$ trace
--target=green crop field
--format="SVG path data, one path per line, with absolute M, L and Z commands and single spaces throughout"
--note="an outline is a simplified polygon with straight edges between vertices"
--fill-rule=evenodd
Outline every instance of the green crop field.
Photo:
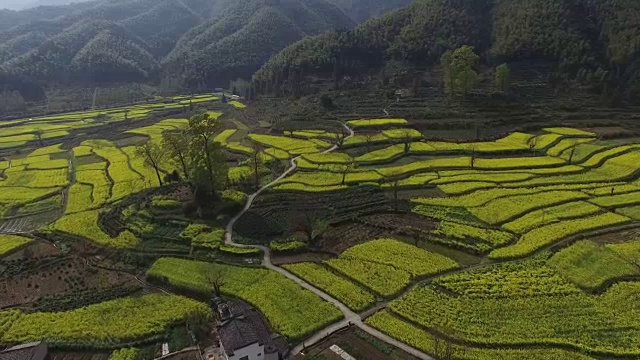
M 573 120 L 567 113 L 550 127 L 539 126 L 541 120 L 518 124 L 519 132 L 506 133 L 507 126 L 475 128 L 465 120 L 455 130 L 443 126 L 436 107 L 418 115 L 405 115 L 404 97 L 386 109 L 403 118 L 360 119 L 361 102 L 335 98 L 336 109 L 323 109 L 313 121 L 301 121 L 298 113 L 276 118 L 269 110 L 234 101 L 223 104 L 214 95 L 158 97 L 145 103 L 3 122 L 0 132 L 0 274 L 0 285 L 15 292 L 1 300 L 0 347 L 44 338 L 55 348 L 111 352 L 114 359 L 142 358 L 158 348 L 158 342 L 180 342 L 186 326 L 198 318 L 209 319 L 213 314 L 207 305 L 171 293 L 209 301 L 219 284 L 224 299 L 240 298 L 261 312 L 274 332 L 282 333 L 292 348 L 343 319 L 342 325 L 354 319 L 347 308 L 360 313 L 364 323 L 437 359 L 446 346 L 458 360 L 531 359 L 634 359 L 640 357 L 640 309 L 637 302 L 640 282 L 640 144 L 625 124 L 609 129 L 604 124 L 578 129 L 563 126 Z M 219 166 L 209 172 L 196 135 L 199 129 L 186 117 L 203 112 L 218 120 L 206 141 L 220 143 Z M 229 220 L 236 219 L 231 236 L 243 244 L 269 245 L 274 254 L 262 247 L 238 247 L 224 241 Z M 158 172 L 140 151 L 145 144 L 159 153 Z M 201 171 L 183 171 L 181 159 Z M 165 134 L 185 135 L 172 144 Z M 377 346 L 391 347 L 369 333 Z M 458 114 L 451 98 L 446 110 Z M 235 217 L 250 199 L 247 211 Z M 216 179 L 219 168 L 227 176 Z
M 570 281 L 581 287 L 589 289 L 597 289 L 610 280 L 638 275 L 640 270 L 634 265 L 625 261 L 610 250 L 600 246 L 590 241 L 581 241 L 557 253 L 547 263 L 559 273 Z
M 638 283 L 621 283 L 614 285 L 603 295 L 588 295 L 576 288 L 572 291 L 561 277 L 543 278 L 539 283 L 537 278 L 526 279 L 529 283 L 525 286 L 522 277 L 505 278 L 500 274 L 505 271 L 499 267 L 494 270 L 472 273 L 464 276 L 452 275 L 453 279 L 439 282 L 455 293 L 447 295 L 429 286 L 416 288 L 401 298 L 391 303 L 390 308 L 394 314 L 427 328 L 441 329 L 447 333 L 475 344 L 491 346 L 495 344 L 512 345 L 533 343 L 557 346 L 564 344 L 576 349 L 612 355 L 637 355 L 638 351 L 634 344 L 640 334 L 640 322 L 632 315 L 638 309 L 634 299 L 638 289 Z M 545 266 L 529 262 L 530 267 Z M 589 336 L 596 333 L 600 336 Z
M 380 296 L 386 297 L 393 296 L 409 284 L 413 278 L 432 275 L 454 269 L 458 267 L 455 261 L 441 255 L 432 253 L 393 239 L 379 239 L 355 246 L 342 253 L 339 258 L 328 260 L 325 263 L 337 272 L 364 286 Z
M 297 263 L 283 266 L 283 267 L 313 285 L 325 291 L 329 294 L 335 297 L 354 311 L 360 311 L 365 309 L 375 302 L 375 297 L 370 293 L 353 283 L 335 274 L 319 264 L 313 263 Z
M 32 242 L 32 239 L 20 236 L 10 235 L 4 235 L 0 234 L 0 256 L 8 253 L 14 250 Z
M 276 331 L 291 339 L 301 339 L 306 335 L 340 318 L 341 315 L 339 311 L 310 292 L 301 288 L 294 282 L 273 271 L 257 268 L 247 268 L 171 258 L 162 258 L 152 265 L 148 273 L 152 277 L 166 278 L 172 285 L 204 293 L 209 293 L 206 277 L 207 273 L 220 273 L 224 275 L 225 281 L 222 291 L 227 294 L 239 297 L 252 304 L 263 312 Z
M 154 335 L 161 335 L 171 326 L 185 321 L 188 316 L 201 316 L 205 318 L 211 318 L 212 314 L 210 309 L 204 304 L 179 296 L 160 294 L 152 294 L 140 297 L 123 298 L 65 312 L 38 312 L 19 315 L 2 334 L 2 341 L 16 343 L 28 342 L 46 338 L 49 345 L 82 347 L 85 343 L 92 341 L 103 348 L 147 338 Z

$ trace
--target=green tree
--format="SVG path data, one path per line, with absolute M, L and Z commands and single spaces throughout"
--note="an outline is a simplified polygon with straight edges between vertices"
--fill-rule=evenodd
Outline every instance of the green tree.
M 453 53 L 450 51 L 446 51 L 441 58 L 441 66 L 443 70 L 445 93 L 452 95 L 455 93 L 456 87 L 456 82 L 455 80 L 457 76 L 454 69 L 452 65 L 453 61 Z
M 503 92 L 508 91 L 509 87 L 509 80 L 510 70 L 506 63 L 496 66 L 494 85 L 496 91 Z
M 222 188 L 226 183 L 228 172 L 225 154 L 220 143 L 214 141 L 215 133 L 220 129 L 220 125 L 217 119 L 212 118 L 209 114 L 206 113 L 193 116 L 189 121 L 189 130 L 191 137 L 190 142 L 189 153 L 191 161 L 189 166 L 191 175 L 191 179 L 196 188 L 209 191 L 214 195 L 216 191 Z
M 478 74 L 474 69 L 480 57 L 474 53 L 474 48 L 471 46 L 465 45 L 453 51 L 451 66 L 454 69 L 456 88 L 460 89 L 465 96 L 476 84 L 478 80 Z

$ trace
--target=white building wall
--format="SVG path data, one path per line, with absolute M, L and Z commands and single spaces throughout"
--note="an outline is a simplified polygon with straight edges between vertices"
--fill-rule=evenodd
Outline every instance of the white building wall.
M 248 355 L 248 360 L 265 360 L 264 346 L 257 343 L 255 343 L 248 346 L 234 351 L 234 354 L 231 356 L 227 355 L 227 360 L 239 360 Z M 226 355 L 226 350 L 225 353 Z

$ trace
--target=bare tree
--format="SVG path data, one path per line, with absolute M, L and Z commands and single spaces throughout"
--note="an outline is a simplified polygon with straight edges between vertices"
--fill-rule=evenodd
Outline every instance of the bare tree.
M 214 294 L 219 297 L 222 295 L 221 289 L 226 283 L 224 278 L 224 274 L 220 270 L 216 272 L 206 272 L 205 277 L 207 284 Z
M 455 345 L 449 337 L 440 337 L 434 334 L 431 334 L 432 339 L 434 346 L 434 358 L 441 360 L 452 360 L 457 359 L 463 356 L 465 352 L 463 347 Z
M 406 128 L 402 129 L 402 142 L 404 145 L 404 155 L 405 155 L 409 154 L 411 145 L 413 138 L 413 131 L 414 129 L 409 128 Z
M 43 137 L 43 130 L 39 129 L 35 131 L 35 136 L 36 134 L 37 139 L 39 142 L 39 144 L 41 147 L 44 146 Z
M 394 180 L 392 183 L 392 187 L 394 199 L 394 207 L 396 212 L 400 211 L 399 210 L 399 192 L 400 184 L 399 180 Z
M 529 148 L 535 155 L 537 143 L 537 139 L 536 137 L 532 137 L 532 138 L 528 140 L 527 144 L 529 145 Z
M 577 142 L 574 141 L 574 143 L 570 151 L 569 158 L 568 160 L 570 165 L 573 164 L 573 160 L 576 150 Z
M 365 146 L 368 152 L 369 150 L 370 152 L 370 147 L 373 142 L 374 138 L 375 138 L 376 134 L 372 132 L 368 132 L 364 134 L 365 142 Z
M 471 147 L 471 152 L 470 163 L 471 169 L 473 169 L 475 168 L 476 156 L 476 147 L 475 145 Z
M 189 161 L 189 134 L 185 131 L 178 132 L 167 132 L 163 133 L 162 145 L 168 152 L 169 156 L 179 163 L 186 179 L 189 179 L 189 171 L 187 165 Z
M 347 161 L 343 163 L 338 165 L 338 169 L 339 169 L 342 176 L 341 185 L 346 185 L 346 178 L 349 172 L 350 172 L 357 168 L 357 163 L 354 158 L 350 155 L 349 155 Z
M 252 152 L 251 156 L 252 168 L 254 183 L 255 190 L 258 191 L 260 187 L 260 168 L 262 164 L 262 157 L 263 149 L 262 145 L 254 141 L 252 144 Z
M 341 129 L 339 130 L 334 133 L 336 142 L 336 144 L 338 147 L 342 147 L 344 143 L 345 139 L 347 135 L 342 127 Z
M 329 229 L 329 223 L 320 216 L 317 212 L 310 211 L 298 211 L 299 215 L 294 220 L 292 230 L 296 232 L 301 232 L 306 235 L 308 244 L 312 244 Z
M 163 185 L 162 178 L 160 174 L 160 168 L 162 163 L 166 158 L 166 153 L 164 149 L 156 143 L 148 141 L 143 144 L 137 146 L 135 152 L 136 156 L 143 157 L 146 165 L 150 166 L 154 169 L 157 176 L 158 182 L 161 187 Z

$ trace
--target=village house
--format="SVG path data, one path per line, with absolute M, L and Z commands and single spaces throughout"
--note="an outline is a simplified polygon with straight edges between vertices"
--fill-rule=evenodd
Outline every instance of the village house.
M 226 303 L 218 303 L 216 306 L 220 317 L 221 323 L 218 329 L 218 334 L 221 348 L 228 360 L 279 360 L 284 359 L 288 352 L 288 345 L 285 339 L 278 334 L 272 333 L 263 317 L 261 313 L 246 303 L 238 300 L 236 300 Z

